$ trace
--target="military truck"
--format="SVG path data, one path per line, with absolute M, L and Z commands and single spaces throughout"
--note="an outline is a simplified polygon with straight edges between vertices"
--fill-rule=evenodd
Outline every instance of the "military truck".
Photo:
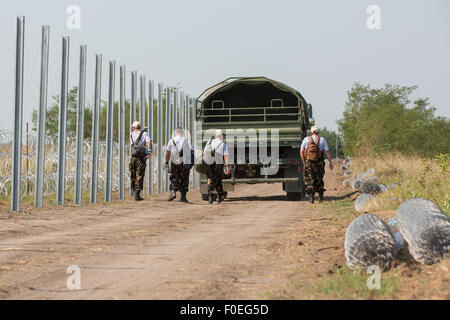
M 245 161 L 236 162 L 238 138 L 231 142 L 225 137 L 228 148 L 234 156 L 230 176 L 224 176 L 223 183 L 225 192 L 233 191 L 236 184 L 241 183 L 251 184 L 262 183 L 281 183 L 289 201 L 298 201 L 304 198 L 305 194 L 303 179 L 303 167 L 300 156 L 300 147 L 303 139 L 314 122 L 312 115 L 312 107 L 298 91 L 280 82 L 263 77 L 234 77 L 225 80 L 205 90 L 197 99 L 196 119 L 201 125 L 196 133 L 197 145 L 203 149 L 211 138 L 211 133 L 216 129 L 220 129 L 226 134 L 228 129 L 240 129 L 256 132 L 259 139 L 261 139 L 259 133 L 264 129 L 268 131 L 278 128 L 279 140 L 279 149 L 278 170 L 275 175 L 261 175 L 261 168 L 267 166 L 267 163 L 250 163 L 249 158 L 250 148 L 259 148 L 251 140 L 251 135 L 245 137 Z M 200 176 L 200 191 L 204 200 L 208 200 L 207 191 L 207 176 L 203 172 Z M 268 135 L 266 139 L 267 149 L 271 150 L 271 140 Z

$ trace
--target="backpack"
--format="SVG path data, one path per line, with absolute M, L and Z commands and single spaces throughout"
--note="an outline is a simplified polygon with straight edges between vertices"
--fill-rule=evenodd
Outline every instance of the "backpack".
M 131 156 L 134 157 L 143 159 L 144 158 L 147 156 L 147 150 L 145 145 L 140 145 L 139 143 L 141 139 L 144 132 L 145 131 L 141 131 L 136 141 L 133 141 L 131 133 L 130 137 L 133 142 L 131 146 Z
M 311 135 L 309 140 L 308 149 L 307 147 L 306 154 L 306 160 L 315 161 L 319 161 L 321 157 L 321 153 L 319 148 L 320 136 L 318 136 L 318 139 L 316 143 Z

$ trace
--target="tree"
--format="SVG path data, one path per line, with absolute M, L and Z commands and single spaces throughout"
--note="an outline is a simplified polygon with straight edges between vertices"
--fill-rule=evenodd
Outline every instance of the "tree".
M 67 113 L 67 136 L 76 137 L 77 107 L 78 109 L 78 88 L 74 87 L 68 94 Z M 59 120 L 60 98 L 58 94 L 52 97 L 53 103 L 51 107 L 46 110 L 46 135 L 50 137 L 58 136 Z M 101 101 L 99 125 L 99 141 L 106 141 L 107 101 Z M 87 106 L 84 111 L 84 139 L 91 139 L 92 133 L 93 110 L 92 106 Z M 115 101 L 113 109 L 113 140 L 117 143 L 119 127 L 118 125 L 119 117 L 119 104 Z M 124 139 L 127 144 L 129 140 L 130 125 L 130 100 L 125 100 L 125 130 Z M 140 102 L 137 102 L 136 115 L 138 120 L 147 124 L 148 114 L 148 103 L 145 104 L 145 121 L 139 120 L 140 108 Z M 37 131 L 38 112 L 35 108 L 32 113 L 33 130 Z M 155 124 L 150 130 L 154 143 L 157 139 L 157 128 Z M 154 112 L 153 117 L 154 123 L 157 124 L 157 102 L 155 99 L 154 104 Z M 165 133 L 165 106 L 163 108 L 163 125 L 162 132 Z M 165 93 L 164 92 L 163 104 L 165 105 Z
M 450 122 L 448 118 L 435 116 L 435 108 L 430 107 L 429 99 L 417 99 L 411 103 L 411 95 L 418 87 L 401 87 L 397 85 L 386 84 L 384 88 L 376 89 L 356 83 L 348 93 L 348 97 L 342 119 L 336 121 L 344 141 L 344 152 L 349 155 L 366 155 L 372 153 L 378 154 L 395 151 L 408 155 L 415 154 L 430 157 L 440 153 L 447 153 L 450 148 L 450 141 L 448 137 L 450 133 Z
M 69 92 L 67 98 L 67 124 L 66 128 L 68 136 L 75 136 L 76 134 L 77 111 L 78 105 L 78 88 L 74 87 Z M 46 110 L 46 135 L 52 137 L 57 136 L 59 127 L 59 120 L 60 98 L 59 94 L 52 97 L 53 103 L 51 107 Z M 85 108 L 84 117 L 84 139 L 91 139 L 92 110 L 89 108 Z M 35 108 L 32 113 L 32 117 L 33 129 L 31 130 L 37 131 L 38 112 Z

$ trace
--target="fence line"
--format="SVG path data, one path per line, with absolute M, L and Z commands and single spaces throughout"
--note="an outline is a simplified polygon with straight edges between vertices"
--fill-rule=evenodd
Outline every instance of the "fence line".
M 96 204 L 98 191 L 103 191 L 105 203 L 112 201 L 112 191 L 118 191 L 118 199 L 124 199 L 126 187 L 130 185 L 129 171 L 125 169 L 125 153 L 130 154 L 130 147 L 125 131 L 126 77 L 126 65 L 121 65 L 119 74 L 118 143 L 114 142 L 114 118 L 116 65 L 115 61 L 109 61 L 109 73 L 106 127 L 106 142 L 100 142 L 99 132 L 100 122 L 102 71 L 102 54 L 95 54 L 95 95 L 92 113 L 92 132 L 91 141 L 84 138 L 84 112 L 86 105 L 87 45 L 80 45 L 79 67 L 78 100 L 76 115 L 76 133 L 74 137 L 67 136 L 67 119 L 69 84 L 70 36 L 62 37 L 62 49 L 61 80 L 57 137 L 46 137 L 46 118 L 48 91 L 48 79 L 50 26 L 42 26 L 40 85 L 39 105 L 37 119 L 37 134 L 31 133 L 22 134 L 25 27 L 25 16 L 17 17 L 14 123 L 14 131 L 0 131 L 0 195 L 11 196 L 11 211 L 20 211 L 20 200 L 30 190 L 34 190 L 34 205 L 42 208 L 44 196 L 56 193 L 56 204 L 65 205 L 66 191 L 73 190 L 74 204 L 81 205 L 84 191 L 89 191 L 89 201 Z M 195 130 L 196 101 L 192 105 L 189 95 L 174 88 L 164 88 L 163 82 L 158 84 L 156 97 L 154 80 L 147 81 L 145 75 L 140 75 L 139 119 L 143 127 L 148 127 L 151 136 L 156 121 L 156 142 L 153 146 L 153 153 L 148 165 L 148 177 L 145 183 L 149 195 L 153 196 L 156 176 L 156 190 L 158 194 L 169 191 L 169 176 L 166 171 L 164 183 L 162 165 L 165 160 L 165 145 L 169 142 L 172 132 L 179 126 Z M 131 71 L 130 127 L 136 119 L 138 96 L 137 71 Z M 22 150 L 22 143 L 24 136 L 27 140 L 27 151 L 24 157 Z M 192 186 L 196 185 L 197 174 L 192 173 Z M 24 171 L 22 159 L 26 160 L 27 165 Z M 34 181 L 31 185 L 28 190 L 29 181 Z M 148 101 L 146 91 L 148 87 Z

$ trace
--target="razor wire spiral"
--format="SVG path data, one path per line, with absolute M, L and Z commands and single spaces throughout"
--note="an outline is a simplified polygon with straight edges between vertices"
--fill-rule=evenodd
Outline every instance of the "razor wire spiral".
M 24 133 L 22 141 L 28 141 L 22 144 L 21 183 L 22 198 L 34 192 L 35 186 L 36 162 L 38 139 L 37 133 Z M 12 154 L 14 132 L 0 129 L 0 195 L 8 198 L 11 188 Z M 50 195 L 56 193 L 57 185 L 58 151 L 58 146 L 56 137 L 45 137 L 45 159 L 44 168 L 43 195 Z M 66 165 L 65 180 L 66 192 L 74 191 L 76 172 L 76 139 L 73 137 L 67 137 L 66 142 Z M 92 144 L 90 140 L 84 140 L 83 147 L 83 160 L 82 191 L 86 191 L 90 190 L 91 184 L 92 160 L 91 152 Z M 105 171 L 106 165 L 106 142 L 99 142 L 98 147 L 98 191 L 103 192 L 106 175 Z M 119 171 L 120 167 L 119 154 L 119 143 L 113 142 L 112 183 L 112 191 L 118 191 L 119 187 Z M 130 176 L 128 168 L 127 161 L 125 161 L 124 172 L 124 181 L 125 185 L 130 185 Z M 154 176 L 157 174 L 157 158 L 152 156 Z M 125 155 L 129 154 L 130 150 L 130 146 L 125 144 Z M 156 155 L 157 153 L 157 147 L 155 144 L 154 149 Z

